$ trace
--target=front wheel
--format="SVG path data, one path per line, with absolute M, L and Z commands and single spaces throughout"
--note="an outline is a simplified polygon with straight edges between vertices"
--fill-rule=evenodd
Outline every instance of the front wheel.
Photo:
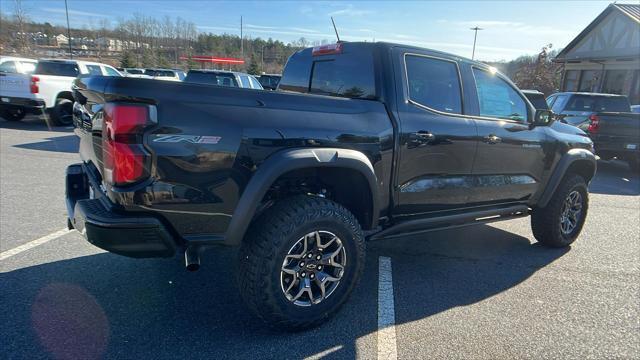
M 534 236 L 541 243 L 547 246 L 554 247 L 564 247 L 568 246 L 576 240 L 582 229 L 587 215 L 588 205 L 588 192 L 585 179 L 578 175 L 570 175 L 563 180 L 549 202 L 546 207 L 534 209 L 531 219 L 531 225 Z
M 365 245 L 361 228 L 353 214 L 339 204 L 323 198 L 308 196 L 298 196 L 279 202 L 252 225 L 240 251 L 238 275 L 238 282 L 241 294 L 248 307 L 269 326 L 290 331 L 300 330 L 319 325 L 335 313 L 346 300 L 359 280 L 364 267 Z

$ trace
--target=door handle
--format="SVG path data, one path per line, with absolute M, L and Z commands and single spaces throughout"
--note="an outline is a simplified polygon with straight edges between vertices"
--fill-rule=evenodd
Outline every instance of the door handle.
M 419 131 L 412 134 L 416 139 L 418 139 L 422 141 L 431 141 L 435 139 L 435 135 L 427 131 Z
M 499 143 L 503 140 L 501 138 L 494 134 L 489 135 L 484 137 L 484 142 L 490 144 L 494 144 Z

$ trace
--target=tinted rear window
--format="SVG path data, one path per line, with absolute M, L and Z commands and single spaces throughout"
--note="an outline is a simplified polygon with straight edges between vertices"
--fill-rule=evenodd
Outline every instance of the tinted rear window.
M 225 73 L 211 72 L 193 71 L 189 71 L 187 75 L 184 80 L 186 82 L 224 86 L 238 87 L 238 84 L 233 74 Z
M 126 72 L 130 74 L 138 74 L 142 75 L 143 73 L 143 71 L 138 69 L 127 69 Z
M 573 95 L 564 110 L 567 111 L 601 112 L 630 112 L 630 106 L 627 98 L 623 97 L 597 96 L 581 95 Z
M 278 88 L 282 90 L 354 98 L 375 98 L 375 76 L 372 52 L 372 47 L 354 46 L 343 44 L 342 54 L 317 56 L 311 56 L 311 49 L 307 49 L 292 55 L 286 66 Z
M 53 62 L 46 62 L 40 61 L 36 67 L 35 74 L 46 75 L 67 76 L 72 77 L 76 77 L 79 73 L 77 65 L 73 63 Z

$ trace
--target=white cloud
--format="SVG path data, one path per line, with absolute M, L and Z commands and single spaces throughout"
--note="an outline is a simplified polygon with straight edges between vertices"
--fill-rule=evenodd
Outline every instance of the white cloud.
M 355 17 L 367 15 L 374 13 L 371 10 L 357 9 L 351 4 L 348 4 L 347 7 L 337 10 L 328 13 L 329 16 L 338 16 Z
M 70 16 L 78 16 L 99 17 L 111 17 L 108 15 L 103 14 L 74 10 L 69 10 L 68 12 Z M 57 14 L 66 14 L 65 9 L 53 8 L 42 8 L 41 10 L 45 12 Z

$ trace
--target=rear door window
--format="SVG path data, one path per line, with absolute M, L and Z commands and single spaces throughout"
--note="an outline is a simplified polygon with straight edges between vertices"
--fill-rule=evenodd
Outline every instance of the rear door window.
M 450 113 L 461 114 L 462 110 L 461 89 L 457 66 L 454 62 L 417 55 L 406 55 L 405 60 L 407 75 L 409 96 L 410 100 L 425 107 L 439 111 Z

